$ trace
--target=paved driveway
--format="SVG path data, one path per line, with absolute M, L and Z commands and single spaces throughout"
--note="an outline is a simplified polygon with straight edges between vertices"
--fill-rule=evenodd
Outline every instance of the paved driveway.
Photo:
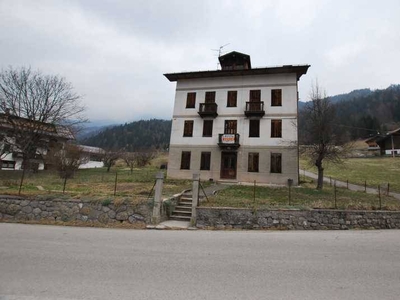
M 150 231 L 47 226 L 0 223 L 0 300 L 73 299 L 273 299 L 374 299 L 400 299 L 400 230 L 376 231 L 201 231 Z

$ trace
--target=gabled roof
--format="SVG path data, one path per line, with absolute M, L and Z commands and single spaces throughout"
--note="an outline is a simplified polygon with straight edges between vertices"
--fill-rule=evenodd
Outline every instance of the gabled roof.
M 235 51 L 231 52 L 221 56 L 218 58 L 221 65 L 222 69 L 225 69 L 227 65 L 228 66 L 234 64 L 246 65 L 245 69 L 251 69 L 251 60 L 249 55 Z

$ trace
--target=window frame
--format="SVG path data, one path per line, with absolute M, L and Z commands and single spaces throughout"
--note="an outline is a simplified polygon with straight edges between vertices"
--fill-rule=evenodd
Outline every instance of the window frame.
M 189 92 L 187 93 L 186 104 L 186 109 L 194 109 L 196 106 L 196 92 Z
M 249 137 L 254 138 L 259 138 L 260 136 L 260 120 L 258 119 L 250 119 L 249 122 Z M 254 124 L 257 123 L 259 124 L 256 127 L 256 129 L 254 129 L 255 125 Z M 253 123 L 253 126 L 252 125 Z
M 276 107 L 282 106 L 282 89 L 272 89 L 271 92 L 271 106 Z M 279 97 L 277 97 L 277 94 L 279 94 Z
M 202 170 L 209 171 L 211 166 L 211 152 L 201 152 L 200 166 L 200 170 Z
M 282 153 L 272 153 L 271 151 L 270 158 L 270 173 L 278 174 L 282 174 Z M 279 165 L 278 163 L 279 161 Z
M 183 170 L 190 170 L 191 160 L 191 151 L 182 151 L 181 156 L 181 162 L 180 169 Z
M 225 120 L 224 125 L 224 134 L 237 134 L 237 120 Z M 230 124 L 228 123 L 235 124 L 235 126 L 230 126 L 233 128 L 229 128 L 231 127 L 227 125 Z
M 203 131 L 202 136 L 205 137 L 212 137 L 213 129 L 213 120 L 203 120 Z M 210 133 L 206 134 L 206 129 L 209 129 L 210 131 Z M 206 124 L 212 124 L 207 126 L 209 126 L 208 128 L 206 125 Z
M 193 135 L 194 121 L 192 120 L 185 120 L 184 123 L 183 137 L 193 137 Z M 190 124 L 192 125 L 189 125 Z
M 237 107 L 237 91 L 235 90 L 231 90 L 233 91 L 228 91 L 227 94 L 227 107 Z
M 205 103 L 215 103 L 216 95 L 216 91 L 206 91 L 205 94 Z
M 248 155 L 248 172 L 252 172 L 257 173 L 259 172 L 259 153 L 257 152 L 249 152 Z
M 282 120 L 280 119 L 272 119 L 271 122 L 271 138 L 282 138 Z M 277 125 L 278 123 L 279 125 L 279 126 Z
M 249 102 L 261 102 L 261 90 L 259 89 L 255 90 L 250 90 L 249 93 Z

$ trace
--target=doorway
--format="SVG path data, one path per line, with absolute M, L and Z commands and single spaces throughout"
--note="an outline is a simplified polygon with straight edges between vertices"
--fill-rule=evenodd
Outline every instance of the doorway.
M 237 152 L 221 152 L 221 173 L 220 175 L 221 179 L 236 179 L 237 159 Z

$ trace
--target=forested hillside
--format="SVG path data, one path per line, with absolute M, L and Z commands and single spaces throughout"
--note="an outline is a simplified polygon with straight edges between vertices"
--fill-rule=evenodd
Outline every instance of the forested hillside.
M 125 151 L 132 152 L 143 149 L 149 149 L 151 148 L 163 150 L 168 148 L 169 144 L 171 129 L 171 121 L 155 119 L 144 120 L 127 123 L 107 129 L 94 136 L 83 140 L 82 144 L 99 147 L 106 149 L 110 149 L 117 150 L 124 149 Z
M 400 127 L 400 85 L 392 85 L 386 89 L 372 91 L 368 89 L 359 90 L 337 96 L 329 97 L 336 107 L 338 121 L 336 125 L 348 134 L 349 139 L 365 138 L 378 132 L 382 133 Z M 302 111 L 300 108 L 299 119 L 299 130 L 302 130 Z

